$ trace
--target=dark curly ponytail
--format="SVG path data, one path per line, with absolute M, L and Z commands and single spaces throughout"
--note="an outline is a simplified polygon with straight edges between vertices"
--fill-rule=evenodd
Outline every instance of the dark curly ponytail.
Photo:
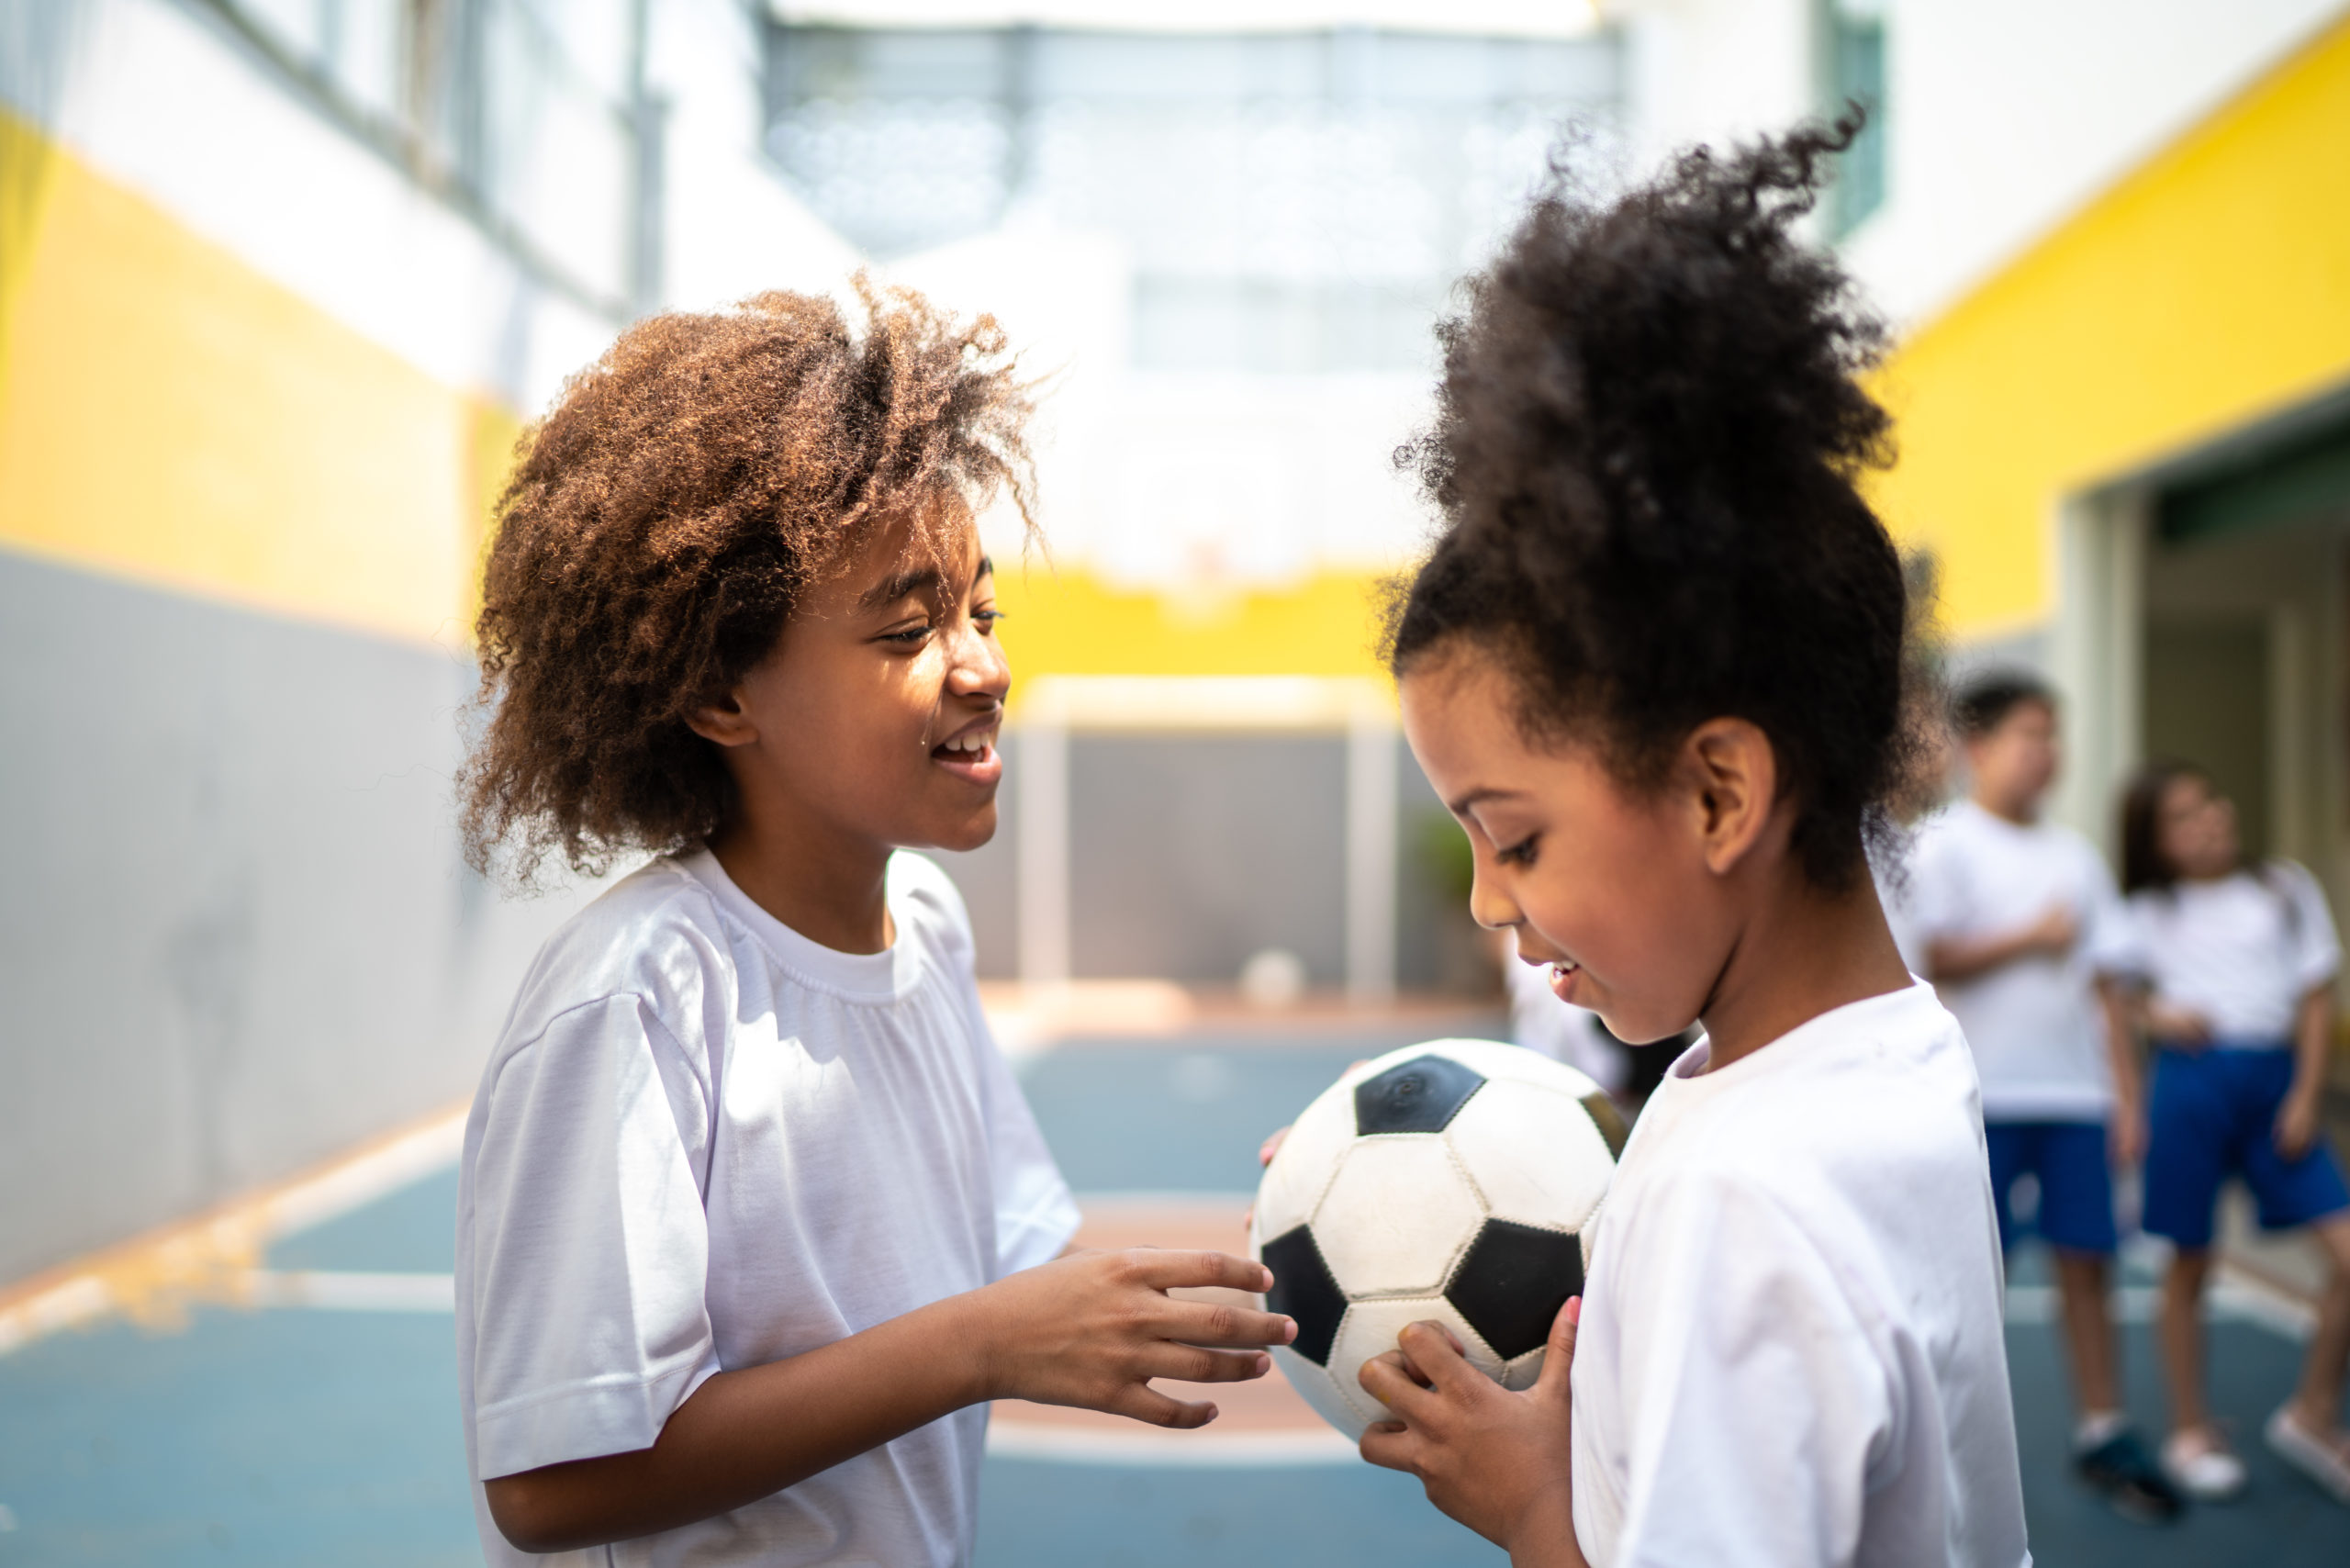
M 1827 159 L 1851 143 L 1857 118 L 1718 155 L 1686 151 L 1653 181 L 1609 201 L 1587 199 L 1556 178 L 1490 268 L 1469 283 L 1467 312 L 1439 328 L 1445 365 L 1434 426 L 1397 457 L 1417 475 L 1448 524 L 1429 557 L 1391 606 L 1386 653 L 1399 676 L 1438 645 L 1466 639 L 1505 658 L 1517 678 L 1528 739 L 1594 744 L 1628 784 L 1653 786 L 1688 731 L 1713 716 L 1742 716 L 1766 732 L 1798 812 L 1793 842 L 1809 878 L 1830 890 L 1850 886 L 1910 751 L 1902 722 L 1907 610 L 1903 566 L 1886 531 L 1855 487 L 1861 471 L 1890 460 L 1890 420 L 1857 379 L 1881 355 L 1886 337 L 1834 259 L 1797 237 Z

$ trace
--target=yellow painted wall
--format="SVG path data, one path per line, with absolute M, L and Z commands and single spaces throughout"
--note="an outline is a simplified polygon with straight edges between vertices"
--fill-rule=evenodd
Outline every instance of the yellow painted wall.
M 2055 606 L 2051 529 L 2061 499 L 2350 379 L 2350 19 L 2321 36 L 1900 347 L 1883 376 L 1883 390 L 1899 420 L 1900 459 L 1877 493 L 1896 533 L 1932 548 L 1941 560 L 1945 622 L 1961 637 L 1991 635 L 2042 622 Z
M 1375 574 L 1333 572 L 1317 575 L 1292 588 L 1203 598 L 1113 589 L 1083 572 L 1035 563 L 999 566 L 999 602 L 1007 614 L 1001 630 L 1015 684 L 1043 674 L 1378 676 L 1382 668 L 1372 652 L 1378 628 Z
M 238 602 L 407 639 L 464 646 L 479 535 L 485 448 L 511 442 L 512 420 L 438 383 L 14 121 L 0 127 L 0 174 L 9 177 L 0 233 L 0 544 Z M 31 167 L 43 177 L 37 200 L 17 189 L 17 172 Z

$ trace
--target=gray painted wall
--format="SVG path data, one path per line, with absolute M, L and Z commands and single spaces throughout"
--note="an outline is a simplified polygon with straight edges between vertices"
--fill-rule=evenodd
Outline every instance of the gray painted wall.
M 451 820 L 450 782 L 459 754 L 456 717 L 473 682 L 469 665 L 432 651 L 198 601 L 0 552 L 0 814 L 13 839 L 0 889 L 0 980 L 9 999 L 0 1049 L 0 1282 L 23 1275 L 271 1181 L 470 1093 L 528 958 L 577 893 L 509 902 L 463 868 Z
M 1317 987 L 1343 984 L 1345 740 L 1340 735 L 1240 734 L 1145 736 L 1078 733 L 1070 737 L 1073 968 L 1080 979 L 1159 976 L 1194 983 L 1230 985 L 1251 953 L 1276 945 L 1299 954 Z M 1481 989 L 1490 980 L 1460 899 L 1441 885 L 1425 848 L 1430 817 L 1444 818 L 1442 807 L 1405 747 L 1398 745 L 1398 980 L 1404 990 Z M 957 881 L 972 914 L 981 978 L 1008 980 L 1017 975 L 1016 801 L 1022 770 L 1017 731 L 1008 734 L 998 834 L 979 851 L 937 857 Z

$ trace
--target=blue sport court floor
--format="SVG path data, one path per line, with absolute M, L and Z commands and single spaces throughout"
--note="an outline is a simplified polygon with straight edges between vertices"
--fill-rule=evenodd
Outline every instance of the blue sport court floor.
M 117 1320 L 39 1338 L 0 1359 L 0 1565 L 337 1564 L 348 1568 L 435 1568 L 480 1562 L 464 1472 L 447 1292 L 454 1173 L 443 1170 L 279 1242 L 266 1268 L 308 1275 L 308 1305 L 194 1308 L 177 1328 L 141 1328 Z M 1493 1568 L 1502 1556 L 1428 1507 L 1411 1479 L 1368 1468 L 1321 1439 L 1280 1389 L 1248 1407 L 1228 1403 L 1223 1448 L 1169 1449 L 1175 1437 L 1000 1421 L 986 1473 L 978 1560 L 982 1568 L 1163 1568 L 1201 1563 Z M 1128 1227 L 1235 1223 L 1254 1179 L 1256 1145 L 1354 1058 L 1443 1029 L 1376 1034 L 1203 1032 L 1174 1040 L 1069 1042 L 1028 1060 L 1024 1074 L 1038 1115 L 1088 1208 Z M 2234 1316 L 2213 1325 L 2214 1399 L 2255 1471 L 2253 1496 L 2163 1531 L 2121 1522 L 2064 1473 L 2065 1387 L 2040 1276 L 2027 1254 L 2015 1270 L 2019 1313 L 2009 1333 L 2035 1556 L 2052 1568 L 2210 1564 L 2340 1568 L 2350 1562 L 2350 1514 L 2277 1466 L 2257 1444 L 2258 1425 L 2290 1382 L 2300 1347 L 2275 1326 Z M 2126 1327 L 2133 1409 L 2149 1425 L 2162 1413 L 2146 1327 Z

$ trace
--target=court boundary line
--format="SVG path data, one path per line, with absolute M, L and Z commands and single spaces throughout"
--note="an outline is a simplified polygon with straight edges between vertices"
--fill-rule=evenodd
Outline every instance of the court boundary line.
M 48 1336 L 117 1314 L 149 1326 L 174 1327 L 184 1322 L 189 1307 L 202 1302 L 252 1303 L 259 1261 L 269 1243 L 331 1220 L 457 1163 L 470 1102 L 443 1107 L 280 1182 L 249 1191 L 187 1219 L 173 1222 L 37 1273 L 0 1292 L 0 1358 Z

